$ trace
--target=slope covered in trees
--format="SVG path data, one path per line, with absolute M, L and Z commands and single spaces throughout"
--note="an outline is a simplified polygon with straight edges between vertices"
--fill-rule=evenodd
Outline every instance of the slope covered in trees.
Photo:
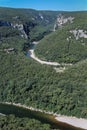
M 51 129 L 49 124 L 43 124 L 39 121 L 34 119 L 24 118 L 15 117 L 14 115 L 10 115 L 8 116 L 0 116 L 0 130 L 9 130 L 7 129 L 12 130 L 16 130 L 14 129 L 19 130 L 32 130 L 30 129 L 34 130 L 38 129 L 39 130 L 53 130 Z
M 61 14 L 67 17 L 70 16 L 72 16 L 74 18 L 72 23 L 68 23 L 53 33 L 47 36 L 42 40 L 40 42 L 37 46 L 35 50 L 36 55 L 40 58 L 44 60 L 51 61 L 56 61 L 61 63 L 62 62 L 71 63 L 75 63 L 84 59 L 86 59 L 87 55 L 87 12 L 76 12 L 72 13 Z
M 36 23 L 30 24 L 33 18 L 37 16 L 37 11 L 29 10 L 17 10 L 0 8 L 0 17 L 1 21 L 7 21 L 13 23 L 15 17 L 18 24 L 23 24 L 25 28 L 24 32 L 25 31 L 28 37 L 26 40 L 25 33 L 17 27 L 13 29 L 13 26 L 8 26 L 8 22 L 4 23 L 1 22 L 0 28 L 0 102 L 12 102 L 24 104 L 49 111 L 52 111 L 58 113 L 67 115 L 71 115 L 79 117 L 83 117 L 87 118 L 87 70 L 87 60 L 85 60 L 87 56 L 87 43 L 86 39 L 82 38 L 76 40 L 73 34 L 68 31 L 78 28 L 76 29 L 82 29 L 87 31 L 87 24 L 85 20 L 87 16 L 87 12 L 79 12 L 69 13 L 65 12 L 63 13 L 66 17 L 70 16 L 75 17 L 73 24 L 68 23 L 63 26 L 63 28 L 56 31 L 47 36 L 42 40 L 40 42 L 37 46 L 35 53 L 41 58 L 48 60 L 56 61 L 61 62 L 70 62 L 77 63 L 67 69 L 62 73 L 56 73 L 51 66 L 42 65 L 30 58 L 25 56 L 23 50 L 24 47 L 29 47 L 30 42 L 33 40 L 37 40 L 41 39 L 43 33 L 43 36 L 48 33 L 48 25 L 52 27 L 55 20 L 51 20 L 52 15 L 56 17 L 58 12 L 43 12 L 44 17 L 51 19 L 50 22 L 46 27 L 46 21 L 41 20 L 41 22 L 38 17 Z M 70 43 L 69 49 L 66 41 L 67 37 L 71 36 Z M 36 28 L 40 29 L 36 33 L 38 33 L 38 38 L 35 33 Z M 8 14 L 4 13 L 8 9 Z M 30 23 L 26 25 L 26 21 Z M 34 16 L 29 19 L 31 15 Z M 42 30 L 45 29 L 46 33 Z M 29 29 L 29 31 L 25 30 Z M 84 45 L 81 44 L 85 43 Z M 49 17 L 46 16 L 49 15 Z M 32 27 L 33 24 L 33 29 Z
M 49 33 L 53 30 L 53 28 L 56 18 L 59 13 L 58 11 L 52 12 L 54 11 L 38 11 L 31 9 L 20 9 L 4 8 L 0 8 L 0 29 L 1 27 L 2 26 L 3 28 L 3 25 L 9 27 L 7 26 L 13 27 L 17 28 L 15 29 L 19 28 L 19 33 L 21 28 L 22 27 L 25 32 L 26 33 L 29 40 L 31 41 L 36 40 L 41 40 L 39 39 L 43 38 L 43 36 Z M 4 31 L 2 30 L 4 29 L 1 29 L 0 30 Z M 9 32 L 8 28 L 7 29 Z M 5 31 L 4 32 L 5 34 Z
M 87 91 L 87 85 L 86 81 L 87 77 L 87 65 L 86 67 L 87 61 L 81 62 L 76 65 L 69 68 L 63 73 L 55 73 L 55 72 L 50 66 L 42 65 L 38 63 L 37 63 L 31 59 L 27 58 L 22 54 L 17 55 L 13 54 L 8 54 L 8 55 L 4 53 L 5 54 L 0 55 L 1 59 L 0 66 L 0 76 L 1 74 L 0 81 L 0 101 L 16 102 L 24 104 L 42 109 L 48 110 L 63 114 L 85 117 L 87 117 L 87 109 L 86 111 L 87 103 L 87 97 L 86 99 Z

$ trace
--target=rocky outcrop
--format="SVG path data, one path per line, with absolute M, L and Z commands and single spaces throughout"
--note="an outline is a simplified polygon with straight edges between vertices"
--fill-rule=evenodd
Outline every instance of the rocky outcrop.
M 18 29 L 21 33 L 21 37 L 26 37 L 24 38 L 29 39 L 29 34 L 32 28 L 33 28 L 37 25 L 35 23 L 31 22 L 22 24 L 15 23 L 17 24 L 11 24 L 12 27 Z
M 65 18 L 67 17 L 65 17 L 61 14 L 59 15 L 58 15 L 57 19 L 54 25 L 54 31 L 58 28 L 62 27 L 63 25 L 69 22 L 69 23 L 73 23 L 74 17 L 70 17 L 72 16 Z
M 70 30 L 70 34 L 71 32 L 74 36 L 77 41 L 79 38 L 87 38 L 87 31 L 82 30 L 78 29 L 80 30 Z
M 27 40 L 28 37 L 24 29 L 24 25 L 23 24 L 19 24 L 17 23 L 15 24 L 11 24 L 12 27 L 18 29 L 21 33 L 21 37 L 25 37 Z
M 4 52 L 11 53 L 11 52 L 15 52 L 15 48 L 7 48 L 9 49 L 4 49 Z
M 74 18 L 70 16 L 71 17 L 66 18 L 62 15 L 59 15 L 57 19 L 57 21 L 58 27 L 59 27 L 64 24 L 68 22 L 73 23 L 73 20 Z
M 12 27 L 17 29 L 21 32 L 21 36 L 26 38 L 27 40 L 27 35 L 24 30 L 24 25 L 22 24 L 17 24 L 19 23 L 14 24 L 10 22 L 6 21 L 0 21 L 0 25 L 1 27 L 4 26 Z
M 18 30 L 22 33 L 21 34 L 20 36 L 25 38 L 28 39 L 29 38 L 29 34 L 30 30 L 36 26 L 36 24 L 32 22 L 27 23 L 29 22 L 23 24 L 21 23 L 22 24 L 17 23 L 13 23 L 6 21 L 0 21 L 0 25 L 1 27 L 4 26 L 8 26 Z
M 32 28 L 33 28 L 38 24 L 31 22 L 26 22 L 25 24 L 24 22 L 23 28 L 25 32 L 29 39 L 29 34 Z

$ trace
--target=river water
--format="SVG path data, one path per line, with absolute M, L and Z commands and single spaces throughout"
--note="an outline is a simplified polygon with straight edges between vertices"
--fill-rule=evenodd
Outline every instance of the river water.
M 13 114 L 17 117 L 24 117 L 33 118 L 38 120 L 42 122 L 43 123 L 51 124 L 50 125 L 52 129 L 69 130 L 83 130 L 85 129 L 77 128 L 75 127 L 62 122 L 57 121 L 53 115 L 44 113 L 39 111 L 32 110 L 18 106 L 16 106 L 12 104 L 6 104 L 0 103 L 0 113 L 3 113 L 1 114 L 0 115 L 4 115 L 5 114 L 6 115 Z M 37 44 L 32 44 L 31 48 L 29 49 L 35 49 L 36 45 Z M 30 51 L 26 52 L 26 56 L 29 57 L 30 57 L 30 52 L 28 52 Z
M 32 43 L 29 49 L 32 50 L 30 49 L 34 50 L 35 49 L 38 42 L 32 42 Z M 29 57 L 31 56 L 29 55 L 31 55 L 29 50 L 27 51 L 26 52 L 26 56 Z
M 7 114 L 5 115 L 13 114 L 18 117 L 24 117 L 33 118 L 38 120 L 42 122 L 42 123 L 46 123 L 50 124 L 52 129 L 68 130 L 82 130 L 84 129 L 77 128 L 72 126 L 65 123 L 60 122 L 55 119 L 53 115 L 42 113 L 44 112 L 35 111 L 31 110 L 21 107 L 9 104 L 4 104 L 0 103 L 0 113 Z

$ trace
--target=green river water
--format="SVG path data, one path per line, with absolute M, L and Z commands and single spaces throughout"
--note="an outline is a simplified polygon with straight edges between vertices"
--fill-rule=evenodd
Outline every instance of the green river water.
M 46 114 L 42 112 L 36 111 L 35 111 L 21 107 L 13 105 L 14 104 L 4 104 L 0 103 L 0 113 L 7 114 L 5 115 L 13 114 L 18 117 L 24 117 L 33 118 L 38 120 L 42 122 L 43 123 L 47 123 L 51 125 L 51 128 L 56 129 L 60 128 L 58 129 L 62 130 L 82 130 L 84 129 L 76 128 L 74 127 L 65 123 L 60 122 L 56 120 L 54 116 L 50 114 Z

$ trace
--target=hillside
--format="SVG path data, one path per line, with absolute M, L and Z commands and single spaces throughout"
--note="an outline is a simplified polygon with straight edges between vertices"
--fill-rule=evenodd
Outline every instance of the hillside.
M 86 59 L 87 55 L 87 12 L 78 12 L 74 13 L 70 13 L 62 14 L 62 15 L 59 20 L 61 26 L 59 26 L 59 29 L 53 33 L 47 36 L 43 39 L 40 42 L 37 46 L 35 50 L 35 52 L 38 57 L 47 61 L 53 61 L 67 63 L 75 63 L 84 59 Z M 61 21 L 68 20 L 70 17 L 73 18 L 72 23 L 70 23 L 68 22 L 63 25 L 63 22 Z M 65 16 L 66 18 L 66 19 L 64 18 Z
M 31 9 L 20 9 L 4 8 L 0 8 L 0 26 L 12 27 L 18 29 L 20 31 L 21 35 L 23 35 L 26 37 L 27 34 L 28 39 L 33 40 L 37 40 L 41 39 L 44 35 L 52 31 L 54 23 L 56 18 L 59 13 L 60 12 L 44 11 L 38 11 Z M 24 34 L 25 32 L 25 35 L 24 35 Z
M 20 130 L 31 130 L 29 129 L 36 130 L 38 127 L 38 130 L 53 130 L 51 129 L 49 124 L 43 124 L 39 121 L 34 119 L 24 118 L 20 118 L 14 116 L 14 115 L 11 115 L 7 116 L 3 116 L 5 117 L 0 116 L 0 126 L 1 130 L 5 130 L 9 129 L 16 130 L 14 129 L 18 130 L 22 129 Z
M 0 8 L 0 102 L 12 102 L 24 104 L 37 108 L 48 111 L 52 111 L 60 114 L 72 116 L 81 117 L 87 118 L 87 70 L 87 38 L 87 12 L 72 12 L 42 11 L 38 11 L 30 9 L 18 9 L 4 8 Z M 25 55 L 27 50 L 30 48 L 32 41 L 39 41 L 39 43 L 35 49 L 35 54 L 41 59 L 48 61 L 54 61 L 62 63 L 73 63 L 73 65 L 66 68 L 63 73 L 56 73 L 52 66 L 48 65 L 44 65 L 39 63 L 33 59 Z M 20 119 L 13 117 L 2 117 L 5 119 L 0 119 L 3 125 L 3 120 L 7 120 L 9 118 L 14 121 L 18 120 L 20 127 Z M 30 120 L 31 124 L 34 122 L 43 128 L 46 127 L 39 122 L 34 120 Z M 47 124 L 47 130 L 51 129 Z M 30 125 L 27 119 L 28 127 Z

